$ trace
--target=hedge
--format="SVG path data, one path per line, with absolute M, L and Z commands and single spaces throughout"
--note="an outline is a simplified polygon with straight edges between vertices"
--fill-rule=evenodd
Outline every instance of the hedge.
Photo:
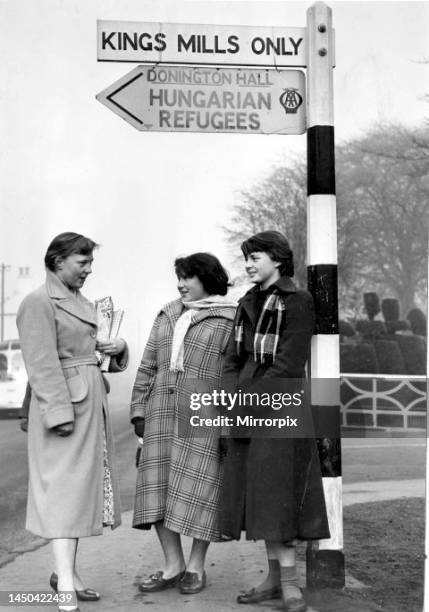
M 384 335 L 386 332 L 386 327 L 384 322 L 376 320 L 371 321 L 364 319 L 358 319 L 355 326 L 357 332 L 361 334 L 365 340 L 372 340 L 379 337 Z
M 369 374 L 373 374 L 378 372 L 378 364 L 374 345 L 369 343 L 349 344 L 342 343 L 340 346 L 340 355 L 341 371 L 346 373 Z
M 400 348 L 405 364 L 405 373 L 412 375 L 426 375 L 426 357 L 425 344 L 424 339 L 418 336 L 404 335 L 397 334 L 396 340 Z
M 392 340 L 375 340 L 374 345 L 378 363 L 378 371 L 373 373 L 386 374 L 401 374 L 405 373 L 405 362 L 397 342 Z

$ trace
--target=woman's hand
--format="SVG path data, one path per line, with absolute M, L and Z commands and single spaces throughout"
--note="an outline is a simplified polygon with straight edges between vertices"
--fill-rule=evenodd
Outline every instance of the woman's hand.
M 142 417 L 134 417 L 136 418 L 132 419 L 132 424 L 134 425 L 135 435 L 139 437 L 143 437 L 144 433 L 145 425 L 145 419 Z
M 125 349 L 126 345 L 125 341 L 121 338 L 111 339 L 106 341 L 102 340 L 97 340 L 96 345 L 96 350 L 97 350 L 107 355 L 111 356 L 115 356 L 121 354 Z
M 69 422 L 67 423 L 61 424 L 53 428 L 57 435 L 61 437 L 66 437 L 72 434 L 74 430 L 74 424 L 73 422 Z

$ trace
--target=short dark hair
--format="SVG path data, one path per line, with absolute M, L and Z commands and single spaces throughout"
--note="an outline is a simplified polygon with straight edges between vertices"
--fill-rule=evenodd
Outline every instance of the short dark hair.
M 275 231 L 264 231 L 254 235 L 242 243 L 241 249 L 246 259 L 251 253 L 258 252 L 264 252 L 268 254 L 274 262 L 280 262 L 279 272 L 281 276 L 285 276 L 294 277 L 294 272 L 293 253 L 285 236 L 279 232 Z
M 55 272 L 56 266 L 56 261 L 58 257 L 66 258 L 70 255 L 75 254 L 90 255 L 98 245 L 91 239 L 79 234 L 72 232 L 65 232 L 56 236 L 52 241 L 48 247 L 44 260 L 46 268 Z
M 226 295 L 228 288 L 228 275 L 218 259 L 210 253 L 198 252 L 185 257 L 176 258 L 174 265 L 176 274 L 178 278 L 188 278 L 196 276 L 202 284 L 205 291 L 210 295 Z

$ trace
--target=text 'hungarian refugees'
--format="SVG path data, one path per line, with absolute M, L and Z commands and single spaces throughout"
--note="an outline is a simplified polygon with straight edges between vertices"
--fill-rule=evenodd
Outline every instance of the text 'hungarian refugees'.
M 293 70 L 244 69 L 230 68 L 223 69 L 148 65 L 139 66 L 112 85 L 97 95 L 97 99 L 136 128 L 143 131 L 218 132 L 254 134 L 301 134 L 305 132 L 305 77 L 303 71 Z

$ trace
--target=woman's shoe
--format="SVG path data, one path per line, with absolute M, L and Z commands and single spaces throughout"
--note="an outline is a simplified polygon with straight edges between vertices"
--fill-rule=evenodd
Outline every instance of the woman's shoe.
M 98 601 L 100 598 L 100 594 L 93 589 L 88 588 L 81 590 L 76 590 L 76 596 L 77 600 L 82 601 Z M 56 592 L 58 591 L 58 577 L 56 573 L 52 573 L 50 579 L 50 585 L 52 589 Z
M 138 587 L 140 591 L 146 593 L 150 592 L 150 593 L 164 590 L 170 588 L 175 587 L 183 577 L 185 573 L 185 571 L 180 572 L 180 573 L 173 577 L 168 579 L 163 579 L 163 571 L 158 571 L 141 582 Z
M 273 599 L 277 599 L 281 598 L 282 593 L 280 585 L 274 587 L 262 590 L 258 590 L 257 588 L 253 588 L 249 590 L 239 594 L 237 597 L 237 602 L 243 604 L 250 604 Z
M 307 609 L 307 605 L 303 597 L 294 597 L 286 599 L 283 596 L 283 608 L 285 612 L 305 612 Z
M 185 572 L 183 578 L 179 584 L 179 589 L 182 594 L 195 594 L 201 592 L 205 588 L 206 584 L 206 575 L 205 570 L 201 577 L 195 572 Z

